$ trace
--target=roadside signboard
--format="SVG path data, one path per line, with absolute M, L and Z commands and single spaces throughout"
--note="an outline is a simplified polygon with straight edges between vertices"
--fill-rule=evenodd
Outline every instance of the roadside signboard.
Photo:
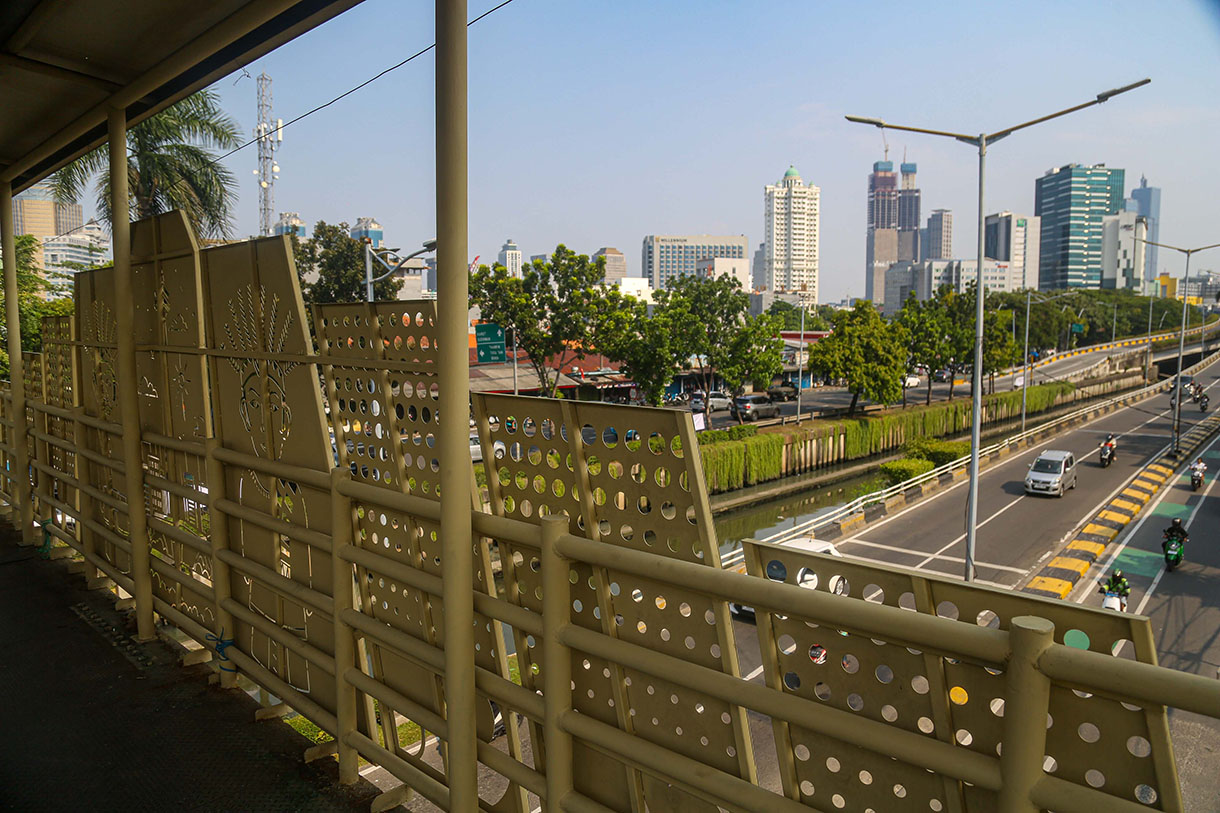
M 504 331 L 500 326 L 493 324 L 480 324 L 475 326 L 477 357 L 478 363 L 503 363 L 507 361 Z

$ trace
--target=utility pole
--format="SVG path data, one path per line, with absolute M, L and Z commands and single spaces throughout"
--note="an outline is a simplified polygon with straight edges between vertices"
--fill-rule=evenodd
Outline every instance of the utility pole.
M 280 169 L 273 156 L 282 141 L 282 119 L 272 120 L 272 100 L 271 79 L 264 71 L 257 79 L 258 122 L 254 132 L 257 142 L 258 168 L 253 172 L 259 178 L 260 196 L 260 236 L 271 236 L 274 222 L 274 184 Z
M 806 306 L 803 300 L 799 300 L 801 304 L 800 344 L 797 357 L 798 365 L 798 374 L 796 386 L 797 392 L 796 417 L 799 424 L 801 417 L 803 380 L 803 375 L 805 363 L 803 354 L 805 351 L 805 328 Z

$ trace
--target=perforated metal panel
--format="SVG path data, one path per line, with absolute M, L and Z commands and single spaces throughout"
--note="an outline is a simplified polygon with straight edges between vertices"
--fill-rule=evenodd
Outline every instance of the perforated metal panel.
M 39 394 L 46 404 L 68 410 L 75 409 L 77 394 L 75 332 L 74 319 L 70 316 L 42 318 L 42 333 L 43 391 Z M 76 479 L 78 458 L 74 451 L 48 442 L 39 451 L 46 456 L 43 461 L 62 476 L 51 477 L 43 490 L 56 500 L 75 509 L 77 505 L 77 490 L 62 478 Z M 50 436 L 70 445 L 75 443 L 75 422 L 60 416 L 41 413 L 42 430 Z
M 773 688 L 994 757 L 1000 755 L 1006 690 L 1002 664 L 977 665 L 956 656 L 949 639 L 941 652 L 920 652 L 892 639 L 884 630 L 846 632 L 794 614 L 758 613 L 758 628 L 767 676 Z M 747 541 L 745 558 L 750 574 L 842 596 L 844 601 L 869 601 L 973 624 L 1006 629 L 1014 616 L 1043 616 L 1055 624 L 1057 642 L 1106 653 L 1123 640 L 1136 642 L 1134 656 L 1148 663 L 1155 662 L 1148 619 L 1125 614 L 1109 613 L 899 569 L 874 567 L 855 560 Z M 1139 709 L 1099 696 L 1052 684 L 1045 767 L 1052 775 L 1162 810 L 1179 810 L 1164 706 Z M 994 794 L 781 721 L 774 721 L 785 793 L 819 809 L 918 811 L 995 809 Z
M 719 567 L 718 551 L 708 509 L 690 416 L 677 411 L 485 394 L 473 398 L 494 512 L 533 523 L 550 514 L 567 514 L 571 532 L 610 544 Z M 753 777 L 753 761 L 743 709 L 691 690 L 581 653 L 574 653 L 575 706 L 584 713 L 722 770 L 747 778 Z M 726 604 L 680 588 L 580 564 L 572 569 L 574 623 L 703 665 L 737 674 L 736 653 Z M 641 809 L 648 799 L 674 810 L 705 810 L 707 803 L 664 789 L 577 743 L 574 759 L 576 788 L 616 810 Z M 533 552 L 501 541 L 508 598 L 534 610 L 541 611 L 540 565 Z M 541 643 L 528 636 L 517 636 L 522 672 L 533 688 L 541 671 Z
M 315 306 L 313 322 L 318 333 L 340 465 L 348 467 L 354 480 L 436 501 L 439 497 L 439 459 L 435 443 L 441 405 L 435 362 L 436 302 L 427 301 Z M 356 506 L 354 537 L 357 544 L 387 558 L 440 578 L 443 566 L 439 522 L 369 504 Z M 365 612 L 397 629 L 438 647 L 444 608 L 440 596 L 431 595 L 364 568 L 357 568 Z M 373 642 L 369 642 L 374 668 L 372 676 L 438 715 L 444 716 L 442 676 Z M 475 664 L 509 678 L 500 622 L 475 613 Z M 474 589 L 493 596 L 496 591 L 487 540 L 475 539 Z M 524 790 L 506 781 L 492 791 L 503 795 L 485 800 L 504 810 L 521 810 L 525 803 Z M 522 759 L 516 714 L 500 709 L 511 756 Z M 492 704 L 484 697 L 478 708 L 478 736 L 490 741 L 496 725 Z M 438 775 L 418 748 L 407 748 L 399 753 L 424 771 Z M 479 505 L 471 471 L 472 505 Z M 471 466 L 468 459 L 451 465 Z
M 200 253 L 207 346 L 209 350 L 214 432 L 225 447 L 249 455 L 324 472 L 333 467 L 333 456 L 323 416 L 318 369 L 311 359 L 313 349 L 287 238 L 275 237 L 209 249 Z M 229 517 L 230 548 L 249 560 L 330 596 L 333 567 L 328 554 L 237 517 Z M 299 483 L 229 466 L 226 485 L 227 498 L 294 525 L 327 531 L 332 522 L 329 496 L 301 487 Z M 333 652 L 333 627 L 331 621 L 274 588 L 233 570 L 232 598 L 325 652 Z M 247 624 L 237 623 L 237 645 L 269 670 L 332 711 L 335 697 L 333 678 Z

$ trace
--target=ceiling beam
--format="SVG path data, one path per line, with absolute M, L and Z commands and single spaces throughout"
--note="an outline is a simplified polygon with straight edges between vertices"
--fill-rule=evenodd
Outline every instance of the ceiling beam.
M 41 0 L 3 45 L 4 49 L 13 53 L 18 53 L 25 49 L 46 23 L 51 16 L 66 4 L 67 0 Z
M 122 88 L 121 84 L 102 77 L 12 53 L 0 52 L 0 67 L 7 67 L 32 73 L 75 84 L 88 86 L 109 94 L 113 94 Z

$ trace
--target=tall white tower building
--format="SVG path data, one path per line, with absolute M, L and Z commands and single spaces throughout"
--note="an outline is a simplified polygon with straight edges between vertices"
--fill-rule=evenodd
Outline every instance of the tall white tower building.
M 816 304 L 818 300 L 820 189 L 812 184 L 804 184 L 797 169 L 791 165 L 778 184 L 765 186 L 764 270 L 767 286 L 770 291 L 796 293 L 805 306 Z
M 513 240 L 509 239 L 502 247 L 498 256 L 498 263 L 506 268 L 510 277 L 522 277 L 522 253 Z

